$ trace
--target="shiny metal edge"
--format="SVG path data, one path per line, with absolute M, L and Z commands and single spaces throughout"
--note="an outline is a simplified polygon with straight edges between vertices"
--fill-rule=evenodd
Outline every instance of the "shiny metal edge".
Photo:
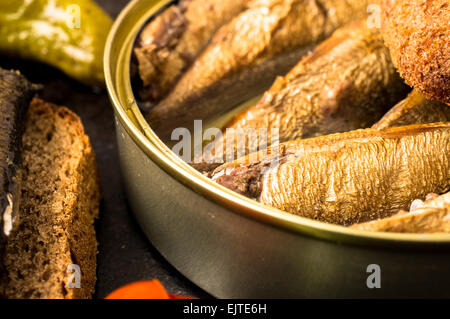
M 249 199 L 215 183 L 192 168 L 173 153 L 158 137 L 148 125 L 138 107 L 132 90 L 129 69 L 131 54 L 135 39 L 142 26 L 148 19 L 171 1 L 167 0 L 159 0 L 149 1 L 133 0 L 123 10 L 114 23 L 107 40 L 104 56 L 104 68 L 106 83 L 109 95 L 115 114 L 133 140 L 148 157 L 171 176 L 183 184 L 205 197 L 227 207 L 235 213 L 244 215 L 252 219 L 301 234 L 331 241 L 359 245 L 392 246 L 416 247 L 424 245 L 428 246 L 433 245 L 438 246 L 450 244 L 450 234 L 409 234 L 370 232 L 350 229 L 342 226 L 334 225 L 312 220 L 284 212 Z

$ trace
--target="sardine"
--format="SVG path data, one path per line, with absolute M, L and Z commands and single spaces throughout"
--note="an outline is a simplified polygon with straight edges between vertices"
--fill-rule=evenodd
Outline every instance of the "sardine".
M 254 0 L 249 4 L 249 8 L 218 30 L 212 41 L 183 76 L 167 97 L 160 102 L 147 116 L 149 123 L 164 141 L 169 139 L 174 128 L 181 127 L 192 128 L 194 119 L 208 119 L 223 113 L 240 103 L 263 92 L 272 84 L 277 75 L 284 75 L 304 56 L 312 50 L 318 43 L 329 36 L 339 27 L 365 15 L 367 8 L 367 0 Z
M 155 103 L 171 88 L 179 77 L 191 64 L 201 51 L 209 42 L 216 31 L 245 8 L 248 0 L 234 0 L 230 1 L 216 0 L 181 0 L 178 4 L 168 7 L 145 27 L 138 38 L 137 47 L 134 51 L 137 59 L 140 78 L 144 87 L 140 90 L 142 99 Z
M 17 219 L 18 208 L 19 204 L 19 190 L 20 176 L 18 167 L 20 164 L 20 150 L 23 118 L 29 103 L 35 92 L 36 87 L 29 82 L 18 72 L 4 70 L 0 68 L 0 188 L 0 275 L 2 272 L 2 258 L 7 237 L 13 228 Z
M 421 204 L 415 204 L 416 207 L 412 208 L 409 212 L 405 211 L 401 211 L 395 215 L 390 217 L 365 223 L 352 225 L 350 228 L 359 230 L 385 232 L 408 233 L 450 233 L 450 192 L 428 201 L 415 200 L 413 203 L 419 202 Z
M 396 127 L 383 130 L 367 129 L 283 143 L 278 146 L 245 157 L 217 168 L 212 177 L 218 183 L 248 197 L 290 213 L 322 221 L 346 226 L 390 216 L 402 209 L 406 209 L 413 199 L 425 197 L 429 193 L 444 193 L 450 191 L 450 122 Z
M 416 124 L 420 124 L 450 121 L 450 106 L 447 105 L 438 101 L 430 100 L 416 90 L 413 90 L 408 97 L 390 110 L 382 119 L 371 127 L 375 129 L 382 129 L 390 127 Z
M 273 129 L 278 130 L 278 141 L 281 143 L 286 141 L 360 129 L 369 127 L 382 117 L 389 109 L 406 96 L 409 90 L 393 66 L 388 48 L 384 46 L 382 36 L 377 28 L 368 28 L 365 21 L 358 21 L 337 30 L 329 39 L 325 41 L 310 55 L 306 57 L 284 77 L 279 77 L 256 105 L 239 114 L 223 128 L 223 135 L 214 141 L 215 146 L 209 145 L 205 150 L 209 154 L 215 154 L 215 149 L 221 147 L 225 148 L 227 144 L 226 129 L 234 129 L 232 139 L 234 139 L 238 129 L 244 135 L 247 129 L 252 129 L 255 134 L 251 137 L 247 136 L 247 143 L 244 147 L 235 145 L 234 159 L 270 145 L 270 137 Z M 195 168 L 207 171 L 215 165 L 194 164 Z M 267 137 L 260 140 L 260 129 L 266 129 Z M 241 155 L 237 156 L 236 151 L 240 147 Z M 224 163 L 225 158 L 220 162 Z

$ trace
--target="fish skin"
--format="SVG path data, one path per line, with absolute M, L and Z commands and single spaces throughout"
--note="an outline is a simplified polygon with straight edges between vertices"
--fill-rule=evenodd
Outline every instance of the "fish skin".
M 26 109 L 34 94 L 37 87 L 29 82 L 18 72 L 5 70 L 0 68 L 0 188 L 0 281 L 3 267 L 2 258 L 7 237 L 7 233 L 5 233 L 5 217 L 11 220 L 15 226 L 14 222 L 17 221 L 17 217 L 19 202 L 19 190 L 20 176 L 18 168 L 20 164 L 20 148 L 21 142 L 22 124 Z M 6 227 L 9 230 L 8 224 Z
M 326 222 L 347 226 L 393 215 L 401 209 L 406 209 L 413 199 L 425 197 L 429 193 L 444 193 L 450 190 L 450 122 L 389 128 L 384 130 L 366 129 L 320 137 L 283 143 L 268 152 L 262 151 L 221 166 L 213 174 L 213 179 L 218 183 L 264 204 L 301 216 Z
M 367 231 L 405 233 L 450 233 L 450 192 L 438 197 L 430 201 L 426 202 L 419 208 L 413 209 L 408 212 L 402 211 L 390 217 L 365 223 L 353 225 L 349 227 L 352 229 Z
M 191 64 L 219 28 L 245 9 L 248 0 L 235 0 L 231 1 L 215 0 L 181 0 L 178 4 L 170 6 L 144 27 L 137 41 L 138 46 L 134 51 L 138 64 L 139 74 L 144 86 L 140 90 L 141 96 L 144 100 L 154 103 L 160 100 L 169 90 L 180 76 Z
M 267 129 L 269 139 L 273 128 L 278 129 L 280 143 L 293 140 L 318 136 L 370 127 L 378 120 L 394 105 L 406 96 L 409 90 L 397 72 L 391 60 L 389 50 L 384 45 L 382 36 L 378 29 L 367 27 L 365 20 L 360 20 L 339 29 L 328 39 L 318 46 L 312 54 L 304 58 L 284 77 L 279 77 L 257 104 L 239 114 L 223 128 L 223 135 L 212 143 L 218 146 L 208 145 L 212 148 L 210 152 L 214 155 L 216 147 L 225 147 L 227 143 L 226 129 L 242 129 L 251 128 L 257 131 L 254 139 L 248 138 L 243 156 L 266 145 L 259 145 L 259 128 Z M 207 172 L 219 165 L 193 164 L 194 168 Z M 235 141 L 235 159 L 237 146 Z
M 179 127 L 191 128 L 194 119 L 206 119 L 224 113 L 234 106 L 262 92 L 270 86 L 278 75 L 282 75 L 289 71 L 300 59 L 308 53 L 321 41 L 327 38 L 337 28 L 353 20 L 366 15 L 367 1 L 355 0 L 257 0 L 250 3 L 248 9 L 218 30 L 211 42 L 180 80 L 167 97 L 160 102 L 146 117 L 152 127 L 164 141 L 169 139 L 173 129 Z
M 384 129 L 389 127 L 400 126 L 415 124 L 421 124 L 441 122 L 445 122 L 450 121 L 450 106 L 447 105 L 438 101 L 434 101 L 427 98 L 418 91 L 414 89 L 408 96 L 407 98 L 399 103 L 388 112 L 382 119 L 372 126 L 373 129 Z

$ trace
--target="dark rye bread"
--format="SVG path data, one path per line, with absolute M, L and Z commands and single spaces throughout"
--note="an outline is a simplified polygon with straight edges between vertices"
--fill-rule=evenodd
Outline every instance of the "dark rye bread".
M 77 115 L 66 108 L 53 105 L 35 98 L 31 103 L 26 119 L 22 153 L 23 175 L 20 210 L 21 222 L 17 230 L 11 234 L 7 244 L 4 261 L 8 276 L 8 282 L 3 288 L 6 298 L 91 298 L 96 280 L 96 262 L 97 244 L 93 223 L 98 214 L 100 197 L 98 172 L 94 153 L 89 140 Z M 69 288 L 67 267 L 72 264 L 80 265 L 81 272 L 81 288 Z

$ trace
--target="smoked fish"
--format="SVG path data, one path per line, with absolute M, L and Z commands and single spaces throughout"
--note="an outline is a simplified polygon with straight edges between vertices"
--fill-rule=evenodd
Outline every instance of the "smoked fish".
M 350 228 L 359 230 L 385 232 L 406 233 L 450 233 L 450 192 L 445 194 L 424 202 L 419 201 L 420 204 L 415 204 L 416 207 L 410 209 L 410 212 L 402 211 L 390 217 L 365 223 L 352 225 Z
M 208 119 L 221 114 L 240 103 L 263 92 L 272 84 L 277 75 L 284 75 L 320 42 L 328 37 L 338 28 L 356 19 L 366 15 L 368 0 L 255 0 L 248 4 L 248 8 L 217 31 L 211 42 L 183 75 L 171 91 L 146 117 L 150 125 L 163 140 L 169 139 L 174 128 L 181 127 L 192 128 L 194 119 Z
M 429 193 L 444 193 L 450 191 L 450 122 L 397 127 L 381 130 L 367 129 L 283 143 L 224 165 L 216 169 L 212 176 L 216 182 L 241 194 L 287 212 L 317 220 L 346 226 L 391 216 L 402 209 L 407 209 L 412 200 L 425 197 Z
M 191 64 L 219 28 L 245 9 L 248 0 L 235 0 L 231 1 L 215 0 L 183 0 L 167 8 L 145 27 L 138 38 L 137 47 L 134 51 L 137 61 L 139 73 L 143 86 L 140 91 L 142 98 L 146 101 L 154 103 L 166 94 L 180 76 Z
M 20 155 L 22 126 L 24 115 L 37 87 L 26 80 L 19 72 L 9 71 L 0 68 L 0 277 L 1 277 L 3 265 L 2 258 L 7 237 L 11 231 L 17 219 L 18 208 L 19 204 L 19 187 L 20 179 L 18 167 L 20 164 Z
M 405 98 L 409 90 L 393 66 L 388 48 L 383 44 L 383 39 L 378 29 L 367 27 L 365 20 L 360 20 L 339 29 L 328 39 L 318 46 L 314 52 L 300 61 L 286 76 L 278 78 L 257 104 L 240 113 L 222 129 L 223 135 L 213 142 L 216 146 L 208 145 L 208 153 L 215 154 L 215 148 L 227 146 L 227 129 L 233 129 L 233 133 L 240 129 L 245 134 L 244 130 L 250 128 L 256 132 L 252 138 L 248 137 L 243 156 L 266 146 L 260 142 L 259 129 L 267 129 L 268 140 L 272 129 L 277 129 L 280 143 L 287 141 L 318 136 L 370 127 L 398 102 Z M 213 165 L 200 164 L 193 166 L 207 172 Z M 238 147 L 235 140 L 235 152 Z M 225 159 L 219 162 L 224 163 Z
M 416 124 L 420 124 L 450 121 L 450 106 L 447 105 L 438 101 L 434 101 L 427 98 L 416 90 L 413 90 L 406 99 L 402 101 L 390 110 L 382 119 L 372 126 L 373 129 L 382 129 L 390 127 Z

